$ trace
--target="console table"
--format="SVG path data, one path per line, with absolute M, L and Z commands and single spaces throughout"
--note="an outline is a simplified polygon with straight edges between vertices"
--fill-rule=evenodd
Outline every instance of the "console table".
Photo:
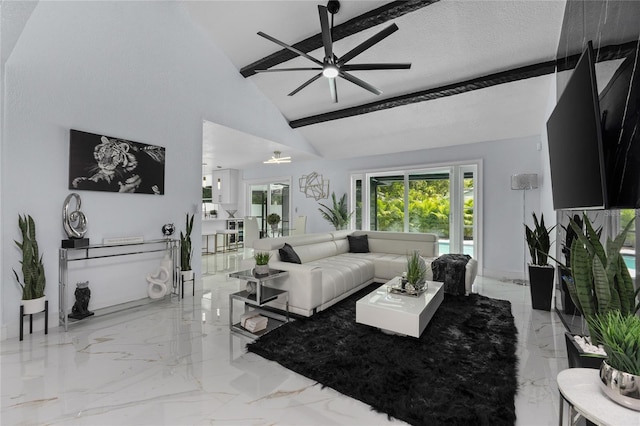
M 559 426 L 563 425 L 564 401 L 569 404 L 569 425 L 575 424 L 577 418 L 581 416 L 594 423 L 602 426 L 633 425 L 640 426 L 640 414 L 636 411 L 624 407 L 616 403 L 606 396 L 600 388 L 599 370 L 587 368 L 570 368 L 560 372 L 557 377 L 557 383 L 560 396 Z
M 175 295 L 179 295 L 177 291 L 180 278 L 180 271 L 178 263 L 178 251 L 180 244 L 179 240 L 173 239 L 158 239 L 135 243 L 100 244 L 71 248 L 59 248 L 59 323 L 67 332 L 69 323 L 68 315 L 69 307 L 67 307 L 68 269 L 69 262 L 123 256 L 127 256 L 158 252 L 169 252 L 172 261 L 173 269 L 172 274 L 174 287 L 171 290 L 170 294 Z M 127 250 L 116 252 L 118 253 L 105 253 L 105 249 L 113 249 L 124 246 Z M 77 257 L 69 258 L 69 253 L 80 253 Z M 125 308 L 128 308 L 142 305 L 139 303 Z M 102 310 L 97 308 L 96 315 Z M 102 308 L 106 313 L 106 308 Z

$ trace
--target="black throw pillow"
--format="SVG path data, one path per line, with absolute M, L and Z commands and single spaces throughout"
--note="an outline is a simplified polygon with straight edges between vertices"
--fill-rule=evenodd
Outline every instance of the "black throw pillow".
M 280 260 L 284 262 L 294 263 L 301 264 L 301 260 L 297 254 L 294 250 L 292 246 L 287 243 L 285 243 L 283 247 L 279 249 Z
M 366 234 L 361 236 L 348 236 L 349 246 L 349 252 L 354 253 L 369 253 L 368 238 Z

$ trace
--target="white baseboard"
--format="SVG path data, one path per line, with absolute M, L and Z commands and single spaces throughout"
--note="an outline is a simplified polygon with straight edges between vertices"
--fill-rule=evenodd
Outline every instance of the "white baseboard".
M 482 276 L 499 280 L 500 281 L 521 281 L 526 279 L 523 272 L 519 272 L 499 270 L 484 268 Z

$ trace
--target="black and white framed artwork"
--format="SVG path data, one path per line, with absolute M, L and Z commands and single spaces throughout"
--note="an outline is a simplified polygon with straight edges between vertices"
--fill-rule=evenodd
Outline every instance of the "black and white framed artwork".
M 139 193 L 164 195 L 165 157 L 165 147 L 140 143 L 104 135 L 94 134 L 71 129 L 70 136 L 69 190 L 86 190 L 131 193 Z

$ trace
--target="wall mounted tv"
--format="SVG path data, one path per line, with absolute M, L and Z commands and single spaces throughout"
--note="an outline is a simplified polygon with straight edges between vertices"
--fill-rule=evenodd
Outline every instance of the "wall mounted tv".
M 594 64 L 594 52 L 590 41 L 577 64 L 547 123 L 551 178 L 554 209 L 603 209 L 608 207 L 604 154 L 600 117 L 600 112 Z

